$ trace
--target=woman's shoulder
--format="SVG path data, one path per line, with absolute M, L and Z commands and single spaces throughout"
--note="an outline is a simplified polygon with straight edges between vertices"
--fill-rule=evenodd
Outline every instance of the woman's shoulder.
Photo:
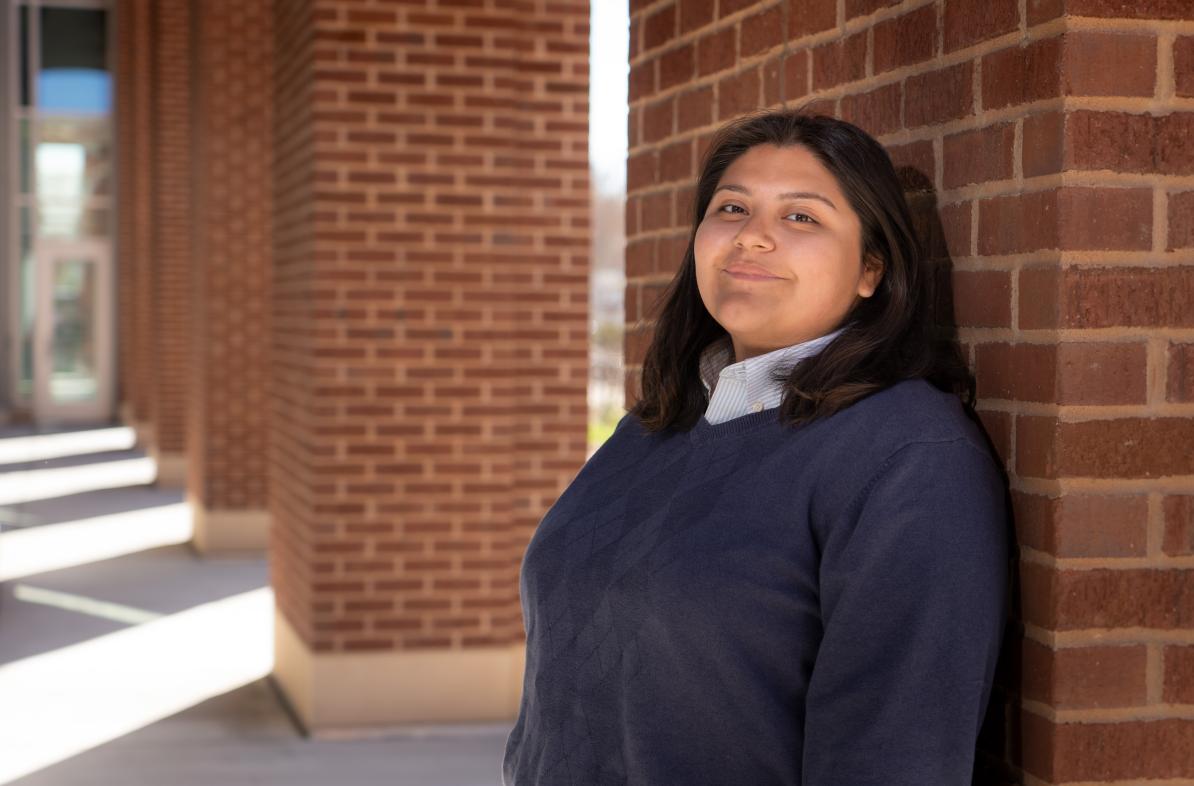
M 965 483 L 986 487 L 998 485 L 1001 473 L 999 459 L 992 451 L 987 439 L 958 396 L 938 389 L 923 378 L 901 381 L 868 396 L 823 421 L 815 444 L 817 473 L 815 485 L 821 495 L 822 508 L 843 510 L 878 478 L 885 473 L 902 472 L 921 483 L 953 474 L 966 478 Z
M 878 457 L 891 454 L 912 443 L 965 441 L 983 452 L 988 451 L 986 438 L 957 395 L 938 389 L 925 379 L 917 378 L 898 382 L 866 397 L 831 417 L 830 421 L 838 420 L 838 430 L 855 437 L 858 445 L 866 445 L 866 453 Z

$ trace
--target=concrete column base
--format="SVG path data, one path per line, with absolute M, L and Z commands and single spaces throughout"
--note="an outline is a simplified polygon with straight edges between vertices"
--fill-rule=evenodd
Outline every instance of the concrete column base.
M 128 402 L 121 405 L 119 416 L 122 423 L 133 430 L 135 437 L 135 446 L 151 456 L 155 446 L 155 436 L 151 421 L 138 421 L 134 419 L 132 407 Z
M 188 495 L 188 500 L 192 508 L 193 526 L 192 547 L 201 554 L 265 552 L 268 545 L 269 515 L 267 510 L 210 510 Z
M 272 677 L 300 723 L 309 735 L 342 737 L 377 733 L 379 728 L 437 724 L 510 722 L 515 719 L 520 701 L 525 660 L 524 646 L 406 651 L 313 653 L 303 642 L 280 610 L 275 609 L 275 663 Z
M 155 484 L 160 487 L 171 488 L 186 488 L 187 458 L 185 454 L 179 453 L 172 453 L 162 454 L 157 452 L 156 446 L 152 446 L 149 455 L 154 459 L 157 471 Z

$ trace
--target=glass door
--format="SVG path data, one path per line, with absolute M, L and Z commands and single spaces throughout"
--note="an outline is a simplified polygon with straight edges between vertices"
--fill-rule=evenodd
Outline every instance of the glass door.
M 34 404 L 36 420 L 47 423 L 102 420 L 110 416 L 112 405 L 112 280 L 111 261 L 107 243 L 95 240 L 43 240 L 38 247 L 37 305 L 35 323 Z
M 0 227 L 0 273 L 7 284 L 0 315 L 7 323 L 0 331 L 10 337 L 6 372 L 0 374 L 16 411 L 57 420 L 82 418 L 81 411 L 104 421 L 113 413 L 103 410 L 100 402 L 112 401 L 114 386 L 100 371 L 114 362 L 115 343 L 100 338 L 115 335 L 110 252 L 115 211 L 108 0 L 0 0 L 0 10 L 7 15 L 10 36 L 0 76 L 10 81 L 8 106 L 0 106 L 8 131 L 10 169 L 5 211 Z M 78 330 L 75 348 L 68 349 L 70 330 Z M 54 303 L 55 314 L 41 310 Z

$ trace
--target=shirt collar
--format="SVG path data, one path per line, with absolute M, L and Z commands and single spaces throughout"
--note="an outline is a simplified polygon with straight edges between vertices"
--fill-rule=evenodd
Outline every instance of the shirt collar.
M 707 393 L 711 396 L 719 379 L 733 377 L 746 387 L 748 401 L 763 401 L 765 408 L 777 407 L 782 399 L 783 383 L 772 380 L 772 372 L 781 368 L 788 372 L 801 360 L 816 354 L 843 331 L 843 327 L 823 336 L 778 349 L 734 363 L 729 362 L 733 356 L 732 339 L 728 334 L 709 344 L 702 353 L 700 359 L 700 374 Z

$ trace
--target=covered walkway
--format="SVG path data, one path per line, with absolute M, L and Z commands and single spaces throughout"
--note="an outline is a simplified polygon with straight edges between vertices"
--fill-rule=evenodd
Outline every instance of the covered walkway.
M 349 740 L 304 737 L 267 676 L 273 663 L 273 599 L 264 556 L 197 556 L 189 545 L 191 518 L 181 490 L 154 487 L 154 462 L 134 447 L 131 429 L 106 427 L 47 433 L 9 427 L 0 431 L 0 690 L 10 711 L 0 714 L 0 783 L 47 786 L 111 783 L 114 775 L 127 784 L 392 784 L 467 786 L 498 783 L 501 752 L 508 728 L 500 725 L 408 729 Z

